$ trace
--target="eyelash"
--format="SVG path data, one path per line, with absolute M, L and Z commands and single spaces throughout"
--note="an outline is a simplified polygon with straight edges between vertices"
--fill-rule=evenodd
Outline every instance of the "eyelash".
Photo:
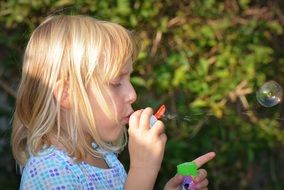
M 121 86 L 121 82 L 114 82 L 116 83 L 111 83 L 111 84 L 113 87 L 117 88 Z

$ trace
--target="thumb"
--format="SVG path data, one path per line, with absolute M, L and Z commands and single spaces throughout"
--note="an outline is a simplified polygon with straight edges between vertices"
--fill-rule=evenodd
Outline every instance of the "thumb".
M 181 184 L 183 180 L 183 176 L 182 176 L 178 174 L 177 173 L 174 177 L 169 180 L 165 186 L 164 190 L 173 190 L 178 189 L 180 184 Z

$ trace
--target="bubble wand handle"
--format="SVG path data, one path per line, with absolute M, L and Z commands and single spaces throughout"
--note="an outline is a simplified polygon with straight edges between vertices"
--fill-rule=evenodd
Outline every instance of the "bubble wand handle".
M 152 128 L 156 121 L 159 119 L 163 116 L 164 116 L 166 109 L 165 105 L 161 105 L 155 114 L 151 116 L 150 121 L 150 128 Z
M 198 174 L 198 169 L 196 164 L 194 163 L 196 162 L 187 162 L 177 165 L 177 173 L 180 175 L 184 176 L 184 178 L 182 184 L 180 184 L 180 190 L 195 190 L 195 184 L 193 180 L 193 178 L 197 176 Z

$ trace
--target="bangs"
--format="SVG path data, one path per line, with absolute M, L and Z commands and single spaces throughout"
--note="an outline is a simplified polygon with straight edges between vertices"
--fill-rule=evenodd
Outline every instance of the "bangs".
M 102 28 L 104 36 L 104 43 L 102 48 L 102 52 L 99 63 L 99 67 L 101 70 L 100 74 L 103 80 L 103 82 L 108 83 L 113 80 L 119 75 L 121 70 L 127 63 L 131 62 L 136 59 L 137 55 L 137 44 L 133 34 L 120 26 L 116 24 L 110 23 L 112 24 L 108 23 L 103 25 L 104 27 Z

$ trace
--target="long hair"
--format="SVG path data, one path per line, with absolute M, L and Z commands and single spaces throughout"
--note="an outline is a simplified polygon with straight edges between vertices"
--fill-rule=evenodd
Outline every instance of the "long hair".
M 105 97 L 107 94 L 102 84 L 109 82 L 119 74 L 120 70 L 128 59 L 134 59 L 137 54 L 136 43 L 131 33 L 120 25 L 105 21 L 101 21 L 88 16 L 76 15 L 69 16 L 63 15 L 49 17 L 40 25 L 33 32 L 26 48 L 23 61 L 22 74 L 17 96 L 15 114 L 14 113 L 12 136 L 12 146 L 13 154 L 16 160 L 20 165 L 24 165 L 29 157 L 29 154 L 35 154 L 45 145 L 50 146 L 52 139 L 56 139 L 72 157 L 74 157 L 79 161 L 84 159 L 87 151 L 97 156 L 97 153 L 86 140 L 85 136 L 86 131 L 98 145 L 110 151 L 120 151 L 126 143 L 125 127 L 124 134 L 114 142 L 104 142 L 97 133 L 96 124 L 86 89 L 88 85 L 94 85 L 97 99 L 106 114 L 111 118 L 115 118 L 116 116 L 113 105 L 107 102 Z M 59 79 L 67 83 L 71 109 L 64 109 L 60 106 L 60 102 L 54 97 L 53 92 L 56 83 Z M 83 129 L 82 124 L 83 120 L 85 124 Z

